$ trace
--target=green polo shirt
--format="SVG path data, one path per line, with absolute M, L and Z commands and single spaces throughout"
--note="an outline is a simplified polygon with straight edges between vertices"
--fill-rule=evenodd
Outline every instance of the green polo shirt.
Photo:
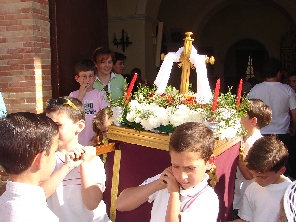
M 115 101 L 119 99 L 119 97 L 123 96 L 124 92 L 124 91 L 126 88 L 126 84 L 125 80 L 122 75 L 118 74 L 114 74 L 112 71 L 111 76 L 111 77 L 108 84 L 108 92 L 111 93 L 111 98 L 114 102 Z M 93 86 L 94 88 L 102 91 L 104 89 L 105 85 L 97 78 L 94 83 Z

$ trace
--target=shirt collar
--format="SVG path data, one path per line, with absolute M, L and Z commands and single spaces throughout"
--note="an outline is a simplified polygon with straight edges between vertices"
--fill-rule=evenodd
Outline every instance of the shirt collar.
M 111 80 L 112 79 L 116 77 L 116 74 L 112 72 L 111 71 L 110 77 L 109 84 Z M 102 83 L 98 77 L 97 75 L 96 77 L 96 81 L 99 81 L 102 85 L 106 85 Z
M 208 182 L 209 177 L 207 173 L 205 177 L 199 184 L 198 184 L 194 187 L 189 189 L 183 190 L 185 189 L 180 188 L 180 192 L 181 196 L 188 197 L 188 196 L 190 197 L 194 195 L 200 191 L 205 188 L 205 187 L 208 183 Z

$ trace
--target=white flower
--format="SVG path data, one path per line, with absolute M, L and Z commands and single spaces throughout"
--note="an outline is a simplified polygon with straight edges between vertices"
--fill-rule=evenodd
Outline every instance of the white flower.
M 169 119 L 170 123 L 175 127 L 179 126 L 180 125 L 185 122 L 189 122 L 187 120 L 189 119 L 190 111 L 189 107 L 183 104 L 180 105 L 176 107 L 176 109 L 171 111 Z
M 205 121 L 205 115 L 204 111 L 200 108 L 196 110 L 190 110 L 189 118 L 188 121 L 192 122 L 196 122 L 201 123 Z

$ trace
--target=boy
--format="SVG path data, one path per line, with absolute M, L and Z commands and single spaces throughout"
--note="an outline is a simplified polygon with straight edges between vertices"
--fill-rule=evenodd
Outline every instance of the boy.
M 116 52 L 114 52 L 113 64 L 112 71 L 116 74 L 120 74 L 122 75 L 123 73 L 124 65 L 126 58 L 126 56 L 124 54 Z
M 103 163 L 100 158 L 95 156 L 95 147 L 84 147 L 78 143 L 78 135 L 84 128 L 84 109 L 82 103 L 78 99 L 69 97 L 55 99 L 49 99 L 45 114 L 52 119 L 59 127 L 59 137 L 58 150 L 56 153 L 56 166 L 55 171 L 49 179 L 41 185 L 45 190 L 47 195 L 49 208 L 58 216 L 61 222 L 75 222 L 92 221 L 107 222 L 109 219 L 106 213 L 106 207 L 104 201 L 102 200 L 106 177 Z M 68 161 L 65 155 L 74 151 L 78 158 L 81 153 L 81 160 L 75 161 L 75 163 L 80 161 L 80 166 L 73 169 L 66 168 L 64 163 Z
M 52 222 L 59 221 L 58 217 L 48 209 L 44 191 L 39 185 L 39 183 L 49 178 L 55 166 L 55 154 L 58 144 L 58 127 L 52 120 L 44 115 L 25 112 L 8 114 L 7 117 L 0 119 L 0 163 L 9 175 L 10 180 L 7 181 L 6 190 L 0 197 L 0 222 L 11 222 L 30 221 L 34 222 L 41 221 L 45 221 Z
M 79 143 L 85 146 L 90 145 L 90 141 L 93 136 L 95 136 L 95 133 L 92 128 L 92 122 L 97 112 L 110 104 L 105 100 L 105 93 L 94 88 L 93 89 L 93 85 L 95 78 L 96 68 L 92 60 L 85 59 L 75 64 L 75 79 L 80 85 L 79 90 L 71 92 L 69 96 L 79 99 L 83 103 L 85 111 L 85 127 L 83 131 L 79 134 L 78 139 Z
M 296 93 L 296 71 L 295 71 L 293 72 L 292 72 L 288 75 L 289 85 Z
M 172 133 L 169 144 L 169 152 L 171 159 L 172 166 L 167 168 L 160 174 L 146 180 L 141 186 L 128 188 L 121 193 L 116 201 L 116 208 L 120 211 L 129 211 L 136 208 L 146 201 L 154 202 L 151 213 L 151 217 L 150 221 L 156 222 L 171 221 L 217 221 L 219 206 L 219 200 L 213 189 L 209 186 L 207 181 L 209 177 L 206 173 L 211 167 L 215 159 L 213 152 L 215 140 L 212 131 L 203 124 L 192 122 L 188 122 L 181 125 Z
M 288 178 L 283 175 L 286 169 L 285 165 L 288 159 L 288 152 L 283 143 L 274 136 L 266 136 L 257 140 L 250 149 L 246 159 L 247 167 L 253 175 L 254 181 L 246 189 L 241 206 L 240 207 L 238 215 L 241 219 L 234 220 L 239 221 L 264 222 L 262 221 L 276 222 L 278 219 L 280 208 L 280 203 L 286 189 L 292 182 Z
M 241 122 L 242 126 L 246 129 L 247 133 L 246 137 L 242 140 L 242 146 L 244 146 L 244 153 L 243 160 L 247 155 L 249 150 L 257 139 L 261 138 L 262 136 L 259 130 L 270 123 L 272 116 L 271 108 L 267 106 L 262 100 L 258 99 L 250 99 L 249 101 L 250 109 L 245 117 L 241 117 Z M 234 198 L 233 203 L 234 215 L 234 219 L 235 219 L 243 197 L 244 192 L 247 186 L 253 182 L 253 176 L 246 167 L 246 162 L 239 158 L 238 162 L 238 166 L 236 174 L 235 187 Z

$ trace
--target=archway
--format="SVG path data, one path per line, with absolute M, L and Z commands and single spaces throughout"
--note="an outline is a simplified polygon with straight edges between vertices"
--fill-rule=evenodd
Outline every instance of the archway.
M 254 39 L 246 38 L 238 41 L 231 45 L 228 50 L 225 56 L 224 69 L 224 81 L 226 86 L 230 86 L 232 86 L 234 91 L 235 91 L 238 83 L 241 78 L 245 78 L 246 72 L 250 55 L 252 58 L 252 64 L 254 72 L 261 72 L 261 68 L 264 61 L 268 58 L 269 54 L 264 45 L 260 42 Z M 227 87 L 223 90 L 227 90 Z

